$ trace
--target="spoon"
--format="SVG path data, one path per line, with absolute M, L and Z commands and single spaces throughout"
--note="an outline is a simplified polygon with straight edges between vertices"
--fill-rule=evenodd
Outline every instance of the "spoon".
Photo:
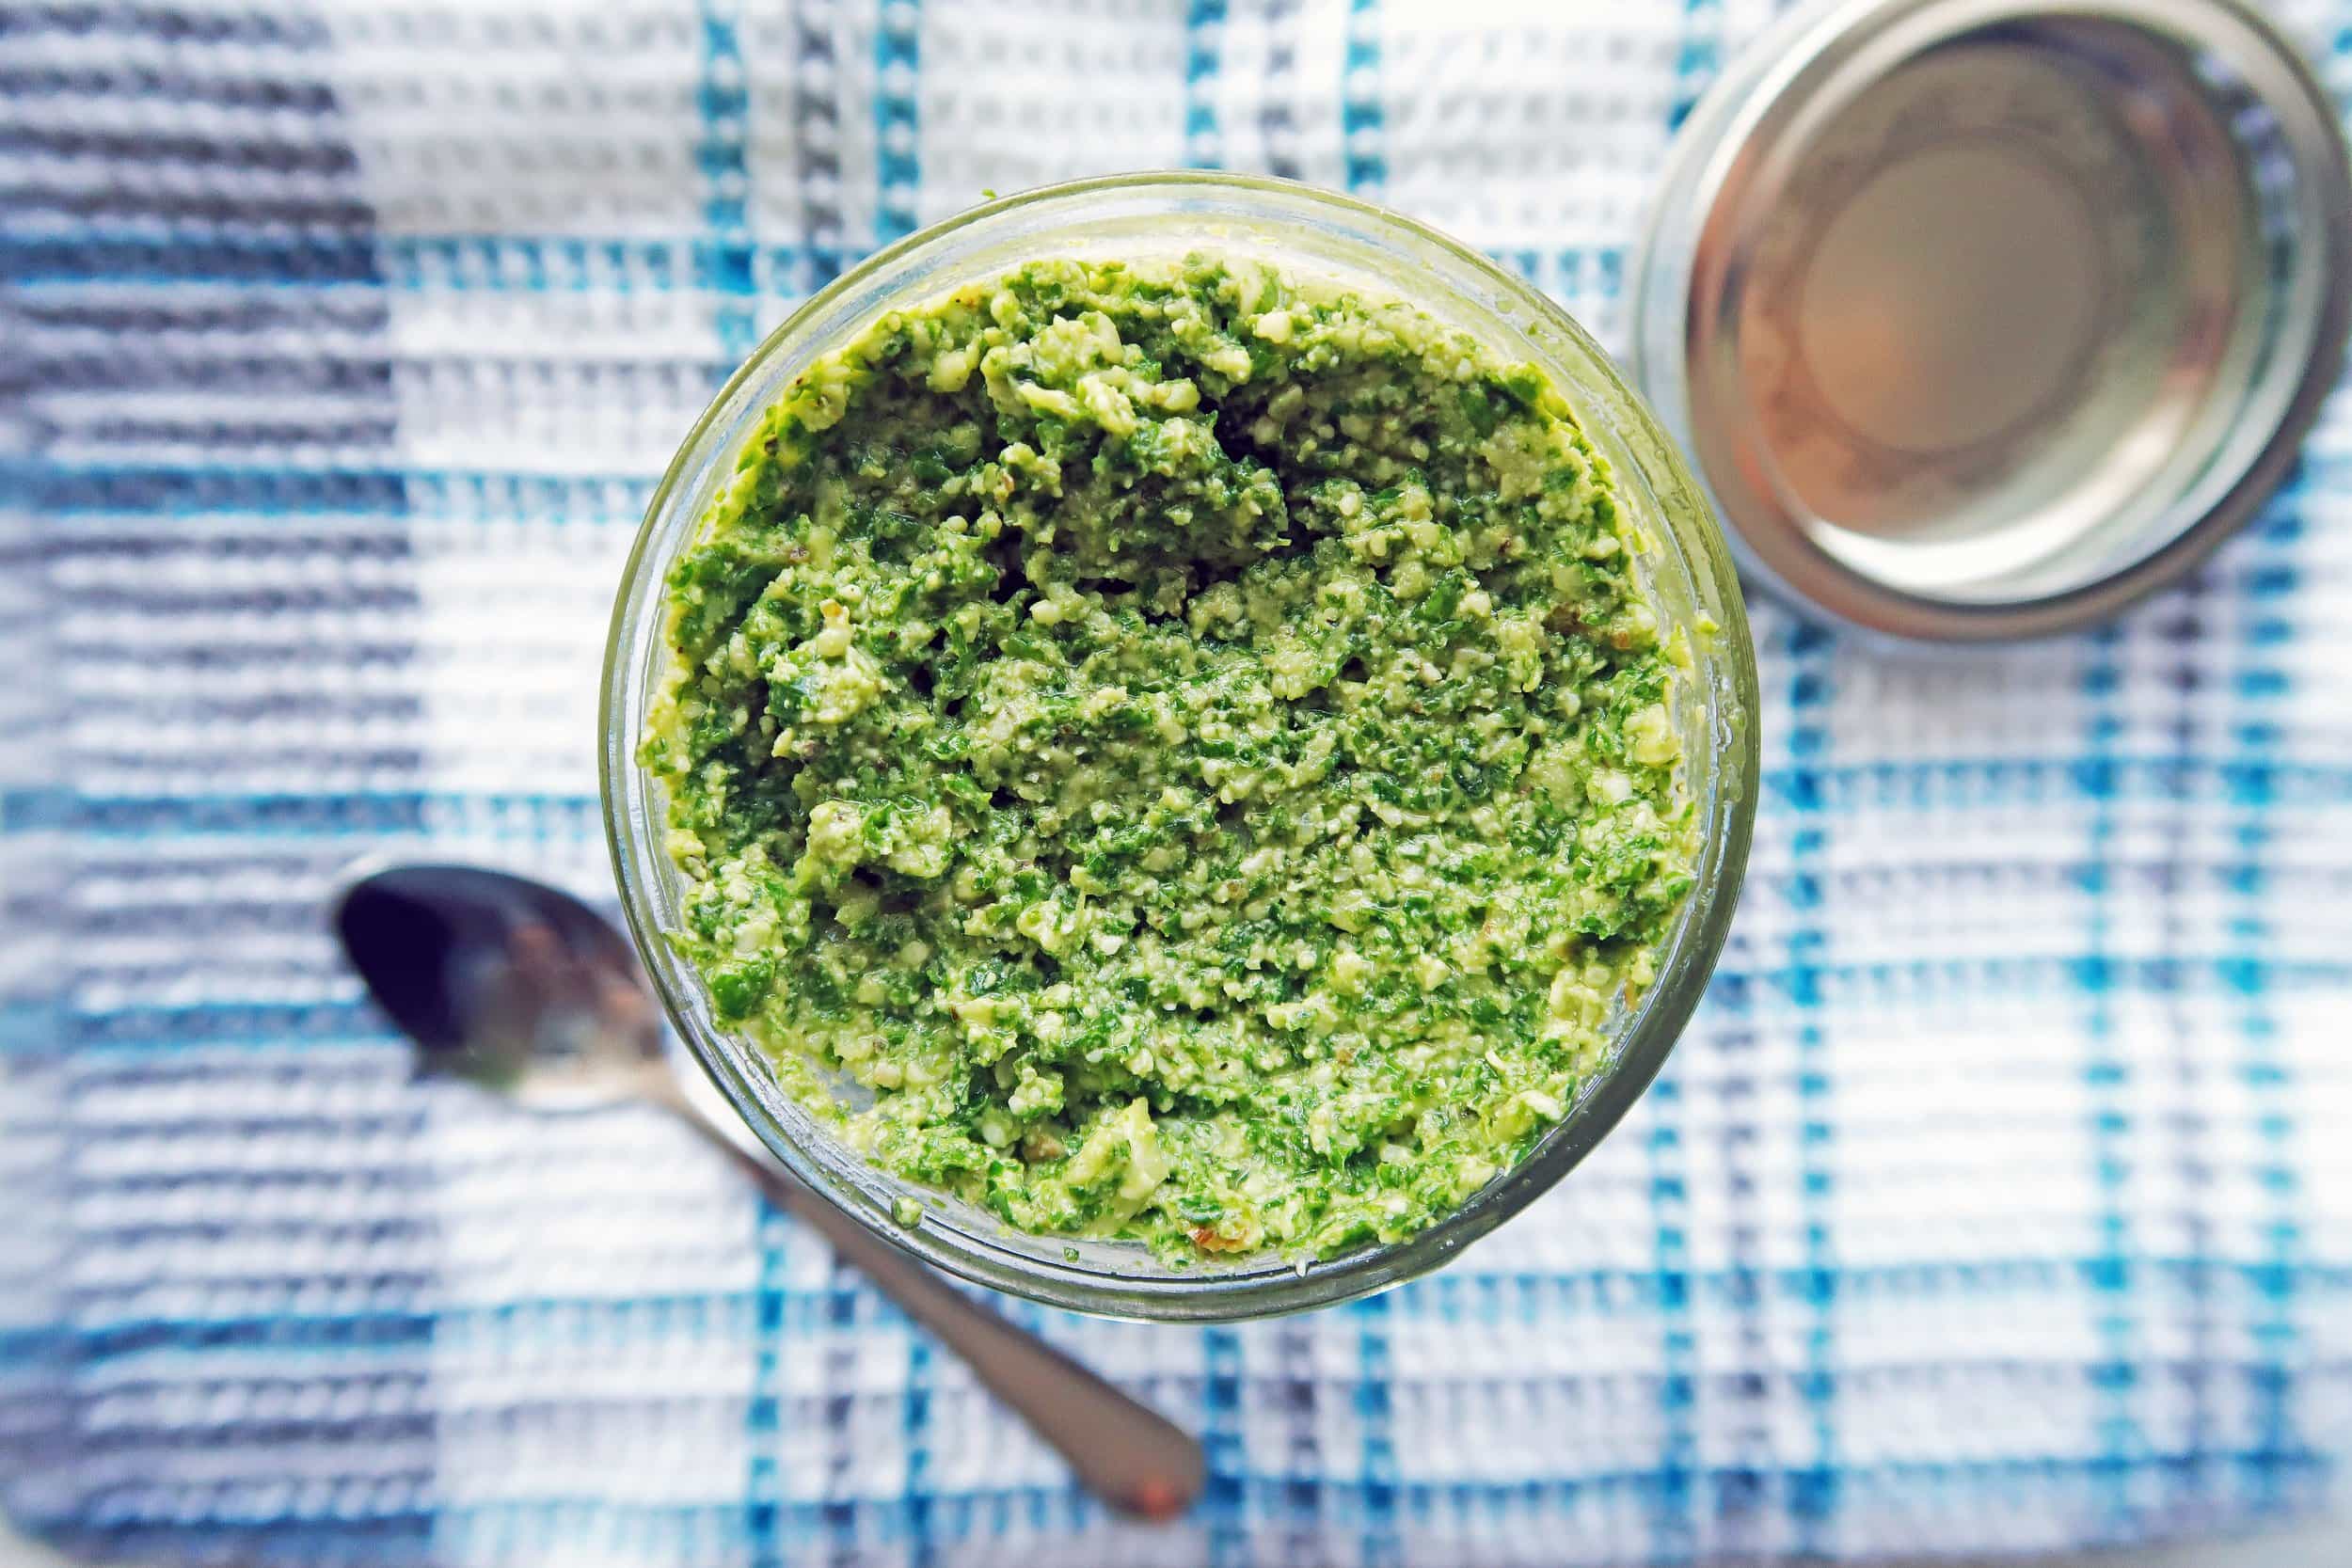
M 561 890 L 504 873 L 460 865 L 415 864 L 373 871 L 350 879 L 332 901 L 332 921 L 346 952 L 378 1005 L 418 1044 L 420 1072 L 469 1081 L 538 1112 L 578 1111 L 631 1101 L 665 1108 L 735 1157 L 773 1202 L 814 1228 L 914 1320 L 961 1356 L 983 1385 L 1021 1415 L 1066 1459 L 1082 1483 L 1118 1511 L 1152 1520 L 1170 1519 L 1190 1505 L 1204 1483 L 1205 1459 L 1197 1440 L 1045 1342 L 970 1298 L 793 1178 L 700 1075 L 673 1070 L 660 1016 L 629 945 L 602 916 Z

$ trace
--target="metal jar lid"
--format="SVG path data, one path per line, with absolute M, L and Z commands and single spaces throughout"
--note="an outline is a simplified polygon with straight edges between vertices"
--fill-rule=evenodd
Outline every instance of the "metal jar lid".
M 1831 0 L 1783 20 L 1702 101 L 1679 140 L 1634 276 L 1634 368 L 1658 409 L 1690 450 L 1754 576 L 1841 622 L 1904 638 L 1975 641 L 2046 634 L 2096 620 L 2177 576 L 2249 517 L 2284 475 L 2341 368 L 2352 306 L 2352 177 L 2332 104 L 2293 49 L 2261 19 L 2224 0 Z

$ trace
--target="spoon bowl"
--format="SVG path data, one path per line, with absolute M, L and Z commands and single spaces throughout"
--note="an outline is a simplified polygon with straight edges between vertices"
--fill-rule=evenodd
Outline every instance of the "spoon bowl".
M 418 1046 L 421 1074 L 467 1080 L 539 1111 L 590 1110 L 642 1096 L 646 1068 L 665 1061 L 664 1035 L 630 949 L 611 925 L 584 903 L 548 885 L 499 871 L 462 865 L 416 864 L 377 870 L 350 882 L 334 909 L 336 932 L 372 994 Z

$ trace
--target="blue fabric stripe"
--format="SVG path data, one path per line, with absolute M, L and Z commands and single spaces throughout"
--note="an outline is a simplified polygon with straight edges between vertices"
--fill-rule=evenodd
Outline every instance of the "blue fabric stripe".
M 1200 1336 L 1202 1357 L 1202 1408 L 1200 1433 L 1208 1470 L 1203 1492 L 1196 1510 L 1205 1525 L 1210 1554 L 1207 1568 L 1241 1568 L 1247 1563 L 1248 1542 L 1244 1484 L 1250 1469 L 1241 1430 L 1242 1341 L 1232 1328 L 1214 1325 L 1202 1328 Z
M 202 1319 L 152 1317 L 103 1319 L 61 1331 L 40 1341 L 48 1349 L 66 1348 L 77 1367 L 87 1369 L 108 1362 L 160 1355 L 174 1357 L 244 1350 L 265 1351 L 273 1357 L 296 1357 L 312 1353 L 329 1357 L 425 1347 L 437 1338 L 439 1312 L 423 1307 L 395 1306 L 340 1314 L 300 1315 L 274 1312 Z M 421 1303 L 432 1299 L 430 1280 L 409 1280 L 405 1292 Z M 92 1304 L 93 1316 L 103 1309 Z
M 184 520 L 223 515 L 288 517 L 347 524 L 365 518 L 427 516 L 497 517 L 638 523 L 657 476 L 620 473 L 556 475 L 409 467 L 390 455 L 366 457 L 309 469 L 273 468 L 240 463 L 59 463 L 0 459 L 0 500 L 18 500 L 53 517 L 150 517 Z M 74 536 L 67 535 L 60 546 L 71 549 Z
M 906 1384 L 903 1399 L 902 1437 L 906 1449 L 905 1505 L 912 1536 L 911 1562 L 917 1568 L 928 1568 L 936 1559 L 935 1522 L 938 1499 L 932 1475 L 930 1434 L 933 1353 L 930 1338 L 918 1328 L 909 1333 Z
M 831 1297 L 783 1289 L 780 1275 L 739 1291 L 517 1297 L 488 1304 L 436 1308 L 433 1338 L 460 1347 L 479 1338 L 506 1338 L 520 1331 L 535 1343 L 588 1348 L 626 1340 L 711 1337 L 739 1315 L 762 1333 L 776 1332 L 787 1342 L 825 1327 L 836 1308 Z M 268 1343 L 271 1353 L 335 1354 L 364 1338 L 404 1340 L 421 1332 L 422 1315 L 403 1307 L 311 1314 L 108 1315 L 105 1303 L 93 1300 L 81 1322 L 0 1337 L 0 1360 L 72 1346 L 115 1362 L 110 1386 L 146 1357 L 164 1368 L 177 1367 L 179 1349 L 196 1338 Z M 2035 1259 L 1851 1265 L 1839 1272 L 1841 1294 L 1895 1298 L 1931 1290 L 1964 1294 L 1973 1302 L 2042 1299 L 2101 1266 L 2101 1259 Z M 1668 1298 L 1659 1272 L 1596 1271 L 1482 1275 L 1477 1299 L 1461 1312 L 1464 1325 L 1526 1322 L 1567 1291 L 1617 1304 L 1602 1317 L 1648 1315 Z M 2262 1297 L 2352 1290 L 2352 1266 L 2262 1259 L 2226 1264 L 2197 1256 L 2131 1259 L 2143 1276 L 2168 1275 L 2169 1291 L 2185 1291 L 2191 1273 L 2205 1268 Z M 1811 1267 L 1693 1269 L 1687 1264 L 1672 1277 L 1677 1302 L 1736 1306 L 1751 1275 L 1760 1275 L 1775 1300 L 1799 1308 L 1819 1299 Z M 1648 1386 L 1647 1376 L 1603 1368 L 1591 1372 L 1595 1391 Z M 2301 1443 L 2275 1445 L 2258 1432 L 2256 1444 L 2239 1454 L 2317 1460 Z M 1793 1454 L 1772 1472 L 1804 1479 L 1820 1466 Z M 1518 1481 L 1415 1483 L 1399 1479 L 1399 1488 L 1468 1485 L 1504 1491 Z M 185 1180 L 235 1179 L 243 1172 L 230 1166 L 215 1172 L 192 1167 Z M 2139 1468 L 2169 1462 L 2170 1456 L 2142 1455 Z M 1849 1474 L 1870 1464 L 1850 1458 L 1838 1470 Z M 2081 1463 L 2101 1469 L 2108 1463 L 2094 1453 Z M 781 1385 L 770 1384 L 768 1396 L 781 1402 Z M 1040 1481 L 1042 1490 L 1057 1494 L 1059 1482 Z M 1722 1470 L 1750 1468 L 1745 1460 Z
M 288 235 L 232 230 L 204 233 L 103 230 L 70 235 L 0 234 L 0 281 L 18 286 L 94 283 L 164 286 L 217 285 L 313 290 L 338 287 L 555 292 L 605 288 L 623 293 L 707 287 L 709 275 L 720 266 L 721 242 L 708 236 L 534 235 L 460 233 L 389 236 L 376 243 L 354 236 Z M 772 277 L 788 277 L 819 253 L 809 247 L 771 244 L 747 246 L 751 261 Z
M 619 1520 L 718 1525 L 720 1510 L 703 1503 L 640 1503 L 566 1494 L 517 1502 L 440 1503 L 427 1513 L 411 1505 L 357 1518 L 322 1520 L 313 1515 L 255 1513 L 235 1523 L 252 1533 L 246 1542 L 227 1541 L 218 1523 L 192 1527 L 140 1517 L 107 1530 L 72 1531 L 54 1538 L 88 1554 L 87 1560 L 147 1560 L 285 1563 L 290 1568 L 320 1568 L 321 1563 L 381 1565 L 422 1560 L 413 1556 L 384 1555 L 402 1529 L 424 1518 L 486 1535 L 498 1526 L 517 1548 L 532 1544 L 516 1536 L 551 1536 L 585 1513 Z M 1857 1480 L 1921 1489 L 1952 1507 L 2013 1508 L 2021 1487 L 2065 1481 L 2092 1462 L 2073 1455 L 2024 1455 L 1999 1461 L 1873 1465 L 1856 1467 Z M 1572 1483 L 1414 1483 L 1404 1489 L 1416 1514 L 1464 1513 L 1481 1504 L 1521 1517 L 1563 1519 L 1582 1500 L 1627 1491 L 1645 1497 L 1655 1490 L 1655 1477 L 1634 1472 Z M 835 1560 L 859 1563 L 890 1560 L 876 1551 L 916 1540 L 905 1498 L 861 1498 L 848 1506 L 794 1500 L 776 1509 L 777 1532 L 796 1540 L 818 1540 L 841 1524 L 844 1511 L 854 1523 L 861 1550 Z M 1035 1513 L 1048 1495 L 1034 1487 L 975 1488 L 937 1513 L 943 1527 L 934 1544 L 947 1548 L 998 1538 L 1014 1514 L 1051 1538 L 1056 1510 Z M 539 1562 L 551 1560 L 527 1554 L 496 1560 Z M 218 1555 L 233 1544 L 252 1554 Z M 1258 1559 L 1264 1568 L 1294 1568 Z M 961 1560 L 946 1551 L 940 1560 Z
M 600 810 L 596 797 L 472 796 L 381 791 L 315 795 L 220 796 L 187 799 L 87 798 L 77 801 L 73 832 L 85 840 L 166 844 L 197 840 L 282 842 L 409 839 L 435 833 L 483 832 L 515 842 L 585 843 L 603 832 Z
M 781 1568 L 786 1560 L 787 1512 L 782 1465 L 782 1367 L 787 1342 L 787 1250 L 794 1232 L 792 1221 L 764 1198 L 755 1205 L 755 1243 L 759 1262 L 754 1297 L 755 1327 L 753 1377 L 745 1412 L 748 1466 L 745 1481 L 743 1523 L 752 1568 Z
M 1669 111 L 1669 128 L 1678 130 L 1721 70 L 1722 56 L 1723 0 L 1683 0 L 1684 29 L 1677 55 L 1674 96 Z
M 1661 1371 L 1654 1391 L 1660 1409 L 1660 1445 L 1656 1459 L 1656 1490 L 1650 1500 L 1651 1560 L 1664 1562 L 1686 1560 L 1696 1544 L 1692 1508 L 1698 1458 L 1694 1413 L 1695 1338 L 1692 1326 L 1686 1225 L 1688 1210 L 1681 1124 L 1682 1085 L 1672 1060 L 1648 1092 L 1649 1198 L 1656 1278 L 1654 1289 L 1660 1335 Z
M 1840 1494 L 1836 1361 L 1836 1305 L 1841 1280 L 1833 1234 L 1835 1119 L 1823 1029 L 1812 1020 L 1821 1006 L 1819 972 L 1797 983 L 1789 999 L 1806 1021 L 1798 1031 L 1800 1212 L 1803 1216 L 1809 1320 L 1800 1385 L 1812 1433 L 1811 1465 L 1793 1479 L 1788 1503 L 1797 1524 L 1799 1550 L 1825 1555 L 1832 1550 Z M 1819 912 L 1823 908 L 1822 867 L 1829 836 L 1818 782 L 1832 761 L 1828 717 L 1836 644 L 1827 631 L 1792 618 L 1788 636 L 1790 727 L 1788 750 L 1792 773 L 1812 782 L 1796 795 L 1798 820 L 1790 838 L 1788 961 L 1793 976 L 1828 967 L 1824 933 Z
M 1350 0 L 1343 86 L 1342 124 L 1346 188 L 1352 193 L 1378 196 L 1384 192 L 1389 176 L 1383 139 L 1386 122 L 1381 78 L 1383 55 L 1379 0 Z
M 18 284 L 58 281 L 115 281 L 168 284 L 215 282 L 294 288 L 345 285 L 373 289 L 380 285 L 376 242 L 369 235 L 262 236 L 230 231 L 202 234 L 84 232 L 78 230 L 68 234 L 0 234 L 0 282 Z
M 711 241 L 696 254 L 696 278 L 702 290 L 715 295 L 714 327 L 725 368 L 716 371 L 720 381 L 756 343 L 755 251 L 748 214 L 751 182 L 745 143 L 750 109 L 743 58 L 732 7 L 706 0 L 701 9 L 701 71 L 696 98 L 701 134 L 695 160 L 705 186 L 705 220 Z
M 320 1568 L 326 1564 L 364 1564 L 368 1568 L 425 1568 L 436 1561 L 433 1543 L 444 1511 L 426 1502 L 408 1499 L 378 1514 L 356 1518 L 273 1513 L 235 1518 L 214 1513 L 196 1523 L 166 1519 L 139 1519 L 96 1528 L 76 1520 L 44 1531 L 52 1545 L 71 1560 L 80 1562 L 127 1561 L 234 1563 L 243 1568 Z M 334 1488 L 337 1493 L 370 1490 L 365 1481 L 357 1486 Z M 53 1522 L 35 1517 L 24 1522 L 37 1528 Z
M 2273 942 L 2270 911 L 2275 902 L 2267 859 L 2272 834 L 2269 818 L 2274 798 L 2266 791 L 2249 791 L 2237 835 L 2245 857 L 2233 889 L 2236 904 L 2230 933 L 2245 945 L 2230 971 L 2239 981 L 2243 1075 L 2251 1088 L 2260 1149 L 2255 1176 L 2269 1204 L 2262 1262 L 2248 1325 L 2254 1356 L 2249 1377 L 2257 1441 L 2246 1468 L 2252 1507 L 2267 1513 L 2294 1504 L 2296 1488 L 2316 1462 L 2295 1418 L 2299 1367 L 2304 1352 L 2298 1321 L 2301 1183 L 2295 1149 L 2298 1134 L 2294 1070 L 2279 1049 L 2277 1021 L 2268 1001 L 2275 983 L 2263 960 Z M 2253 593 L 2277 602 L 2277 612 L 2291 629 L 2296 625 L 2294 600 L 2303 579 L 2294 555 L 2301 533 L 2300 505 L 2308 482 L 2308 465 L 2275 498 L 2247 547 L 2263 560 Z M 2290 692 L 2283 671 L 2275 681 L 2248 681 L 2246 671 L 2260 656 L 2243 646 L 2234 688 L 2238 722 L 2232 727 L 2244 762 L 2258 755 L 2266 718 Z
M 875 44 L 876 86 L 873 109 L 877 151 L 876 245 L 883 246 L 914 231 L 917 224 L 916 200 L 922 174 L 919 151 L 920 114 L 919 110 L 921 0 L 882 0 Z
M 284 1562 L 291 1568 L 317 1568 L 326 1563 L 375 1565 L 421 1560 L 413 1556 L 383 1555 L 404 1525 L 423 1516 L 413 1506 L 350 1520 L 256 1513 L 237 1523 L 251 1532 L 252 1556 L 190 1555 L 225 1544 L 217 1524 L 192 1528 L 145 1517 L 106 1531 L 75 1532 L 70 1539 L 92 1551 L 91 1561 L 138 1556 L 134 1544 L 160 1552 L 166 1561 Z M 617 1520 L 665 1522 L 678 1528 L 720 1523 L 708 1505 L 632 1503 L 569 1494 L 520 1502 L 449 1503 L 431 1510 L 432 1518 L 523 1549 L 553 1536 L 585 1513 Z M 2070 1456 L 2028 1457 L 2013 1462 L 1865 1466 L 1860 1479 L 1931 1492 L 1945 1507 L 2013 1508 L 2020 1487 L 2060 1484 L 2080 1475 L 2085 1461 Z M 1600 1477 L 1588 1483 L 1434 1484 L 1410 1486 L 1415 1512 L 1434 1516 L 1441 1508 L 1460 1515 L 1482 1504 L 1504 1515 L 1550 1521 L 1570 1516 L 1580 1501 L 1623 1492 L 1647 1497 L 1652 1477 Z M 898 1560 L 888 1549 L 914 1543 L 914 1524 L 903 1498 L 864 1498 L 843 1505 L 794 1501 L 777 1509 L 778 1531 L 796 1540 L 818 1540 L 848 1523 L 857 1544 L 834 1561 L 862 1563 Z M 1030 1512 L 1040 1494 L 1031 1488 L 982 1489 L 960 1495 L 959 1506 L 939 1511 L 941 1561 L 963 1560 L 951 1548 L 997 1539 L 1013 1514 Z M 1054 1518 L 1022 1521 L 1052 1537 Z M 537 1563 L 555 1560 L 522 1554 L 494 1560 Z M 1294 1568 L 1259 1557 L 1262 1568 Z M 687 1561 L 724 1560 L 718 1554 Z
M 2118 684 L 2119 629 L 2107 626 L 2084 640 L 2090 656 L 2080 683 L 2089 716 L 2082 743 L 2086 765 L 2075 777 L 2091 808 L 2084 877 L 2087 907 L 2086 962 L 2076 977 L 2085 994 L 2083 1022 L 2087 1052 L 2084 1071 L 2090 1110 L 2086 1130 L 2099 1203 L 2095 1218 L 2097 1253 L 2089 1275 L 2089 1308 L 2102 1357 L 2089 1369 L 2095 1398 L 2094 1441 L 2102 1462 L 2098 1472 L 2106 1532 L 2114 1539 L 2128 1538 L 2134 1512 L 2129 1466 L 2145 1449 L 2136 1417 L 2135 1279 L 2129 1262 L 2135 1236 L 2123 1205 L 2129 1177 L 2128 1146 L 2133 1128 L 2122 1097 L 2133 1075 L 2115 1046 L 2106 870 L 2112 860 L 2115 833 L 2112 752 L 2124 728 L 2110 701 Z
M 1227 0 L 1191 0 L 1185 21 L 1184 161 L 1187 167 L 1211 168 L 1224 166 L 1224 150 L 1216 93 L 1222 66 L 1223 31 L 1227 22 Z
M 2220 1350 L 2213 1269 L 2201 1267 L 2185 1272 L 2174 1332 L 2185 1336 L 2183 1383 L 2185 1407 L 2178 1465 L 2163 1496 L 2152 1505 L 2164 1511 L 2198 1510 L 2223 1481 L 2212 1465 Z M 2181 1230 L 2186 1252 L 2207 1259 L 2216 1249 L 2211 1108 L 2209 1102 L 2185 1107 L 2158 1124 L 2169 1134 L 2164 1161 L 2171 1166 L 2182 1189 Z M 2163 1010 L 2157 1030 L 2169 1037 L 2169 1058 L 2159 1070 L 2182 1090 L 2200 1089 L 2199 1101 L 2206 1101 L 2219 1066 L 2185 996 L 2175 995 Z M 2213 602 L 2208 572 L 2199 570 L 2150 614 L 2165 656 L 2186 667 Z M 2163 812 L 2162 884 L 2169 889 L 2186 885 L 2196 855 L 2191 846 L 2196 813 L 2178 801 Z M 2205 696 L 2195 680 L 2181 679 L 2169 721 L 2175 753 L 2185 758 L 2194 749 Z M 2182 956 L 2191 914 L 2175 898 L 2159 905 L 2162 951 L 2169 958 Z M 2134 1277 L 2147 1284 L 2149 1273 L 2134 1262 Z
M 0 281 L 23 288 L 96 283 L 153 286 L 266 284 L 270 288 L 381 287 L 491 292 L 660 292 L 700 287 L 721 266 L 721 241 L 710 237 L 445 234 L 387 236 L 368 254 L 345 240 L 229 232 L 206 236 L 100 233 L 68 239 L 0 234 Z M 1613 257 L 1621 264 L 1625 246 L 1604 243 L 1554 250 L 1489 250 L 1489 258 L 1538 280 L 1545 266 L 1569 277 Z M 838 253 L 813 245 L 747 244 L 753 273 L 781 279 L 811 266 L 819 284 L 838 270 Z
M 1359 1380 L 1357 1395 L 1357 1411 L 1361 1435 L 1360 1459 L 1363 1512 L 1361 1552 L 1365 1568 L 1394 1568 L 1404 1562 L 1404 1546 L 1398 1532 L 1398 1472 L 1392 1430 L 1393 1415 L 1390 1326 L 1394 1305 L 1393 1293 L 1375 1296 L 1356 1305 Z
M 182 1048 L 217 1043 L 260 1042 L 297 1048 L 308 1042 L 395 1042 L 401 1037 L 386 1028 L 382 1016 L 363 998 L 287 1003 L 262 1000 L 214 1000 L 178 1005 L 128 1004 L 85 1013 L 69 1007 L 58 1013 L 61 1034 L 57 1041 L 81 1053 L 107 1048 L 161 1043 Z

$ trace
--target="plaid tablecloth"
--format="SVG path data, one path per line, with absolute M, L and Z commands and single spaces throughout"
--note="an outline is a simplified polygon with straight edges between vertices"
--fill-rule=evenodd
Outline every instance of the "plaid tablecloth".
M 834 0 L 831 3 L 0 3 L 0 698 L 6 1069 L 0 1120 L 0 1500 L 25 1526 L 77 1549 L 223 1563 L 641 1564 L 1572 1564 L 2015 1548 L 2227 1528 L 2312 1504 L 2352 1443 L 2352 405 L 2338 401 L 2288 494 L 2196 578 L 2096 636 L 1987 655 L 1888 659 L 1758 604 L 1768 774 L 1749 895 L 1719 983 L 1663 1081 L 1586 1169 L 1442 1275 L 1352 1308 L 1239 1329 L 1184 1332 L 1014 1310 L 1207 1436 L 1216 1476 L 1204 1506 L 1164 1532 L 1115 1524 L 965 1374 L 675 1129 L 632 1114 L 543 1125 L 405 1079 L 404 1050 L 332 954 L 320 896 L 359 853 L 487 859 L 607 894 L 592 764 L 598 650 L 619 560 L 657 471 L 723 373 L 796 298 L 877 244 L 996 191 L 1093 171 L 1191 162 L 1272 171 L 1375 195 L 1488 247 L 1619 342 L 1626 259 L 1672 129 L 1722 62 L 1770 18 L 1767 1 Z M 2352 3 L 2307 0 L 2285 18 L 2352 88 Z

